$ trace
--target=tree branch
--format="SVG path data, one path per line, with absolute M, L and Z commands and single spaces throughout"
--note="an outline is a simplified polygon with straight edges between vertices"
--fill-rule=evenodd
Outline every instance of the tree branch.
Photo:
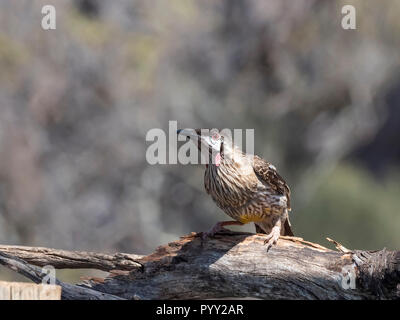
M 111 272 L 106 279 L 90 279 L 79 285 L 79 288 L 126 299 L 188 299 L 234 297 L 251 297 L 265 299 L 400 299 L 400 253 L 383 250 L 375 252 L 355 251 L 337 252 L 299 238 L 284 237 L 278 241 L 278 245 L 267 251 L 264 245 L 264 236 L 244 233 L 225 232 L 203 242 L 196 233 L 183 237 L 179 240 L 159 247 L 155 252 L 147 256 L 140 256 L 123 254 L 105 255 L 106 259 L 101 261 L 102 254 L 64 251 L 42 248 L 0 246 L 0 252 L 4 250 L 17 257 L 25 257 L 29 263 L 40 265 L 52 264 L 56 267 L 80 268 L 84 265 Z M 64 295 L 64 299 L 72 298 Z
M 141 268 L 141 264 L 136 261 L 143 257 L 140 255 L 120 253 L 112 254 L 106 254 L 102 253 L 70 251 L 38 247 L 16 246 L 0 245 L 0 251 L 21 259 L 33 265 L 40 266 L 52 265 L 55 269 L 96 269 L 106 271 L 117 269 L 120 270 L 131 270 L 137 268 Z
M 124 299 L 119 297 L 104 293 L 94 290 L 76 285 L 67 284 L 56 279 L 54 283 L 62 287 L 62 299 L 69 300 L 117 300 Z M 43 279 L 48 274 L 43 273 L 41 269 L 35 266 L 29 264 L 18 258 L 9 256 L 10 255 L 0 252 L 0 264 L 11 269 L 24 276 L 36 283 L 42 283 Z

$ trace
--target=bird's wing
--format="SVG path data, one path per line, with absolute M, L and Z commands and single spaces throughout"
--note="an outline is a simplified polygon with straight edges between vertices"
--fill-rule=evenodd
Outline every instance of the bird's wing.
M 254 155 L 253 166 L 254 171 L 260 180 L 268 185 L 279 194 L 286 196 L 287 200 L 287 207 L 290 212 L 290 188 L 284 180 L 278 173 L 275 167 L 263 159 Z
M 263 159 L 257 156 L 254 156 L 253 167 L 254 171 L 259 179 L 270 186 L 274 190 L 279 194 L 285 195 L 287 199 L 287 208 L 289 212 L 291 210 L 290 203 L 290 189 L 285 181 L 277 172 L 275 167 Z M 289 236 L 294 236 L 288 216 L 284 224 L 284 235 Z M 261 228 L 256 225 L 256 233 L 265 233 Z

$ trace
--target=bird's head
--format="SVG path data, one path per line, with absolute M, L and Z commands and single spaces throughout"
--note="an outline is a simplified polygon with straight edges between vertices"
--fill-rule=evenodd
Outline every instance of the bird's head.
M 180 135 L 185 136 L 195 143 L 200 151 L 214 164 L 218 166 L 221 162 L 221 160 L 227 153 L 227 151 L 231 149 L 230 146 L 232 140 L 229 135 L 223 133 L 216 129 L 181 129 L 176 132 Z

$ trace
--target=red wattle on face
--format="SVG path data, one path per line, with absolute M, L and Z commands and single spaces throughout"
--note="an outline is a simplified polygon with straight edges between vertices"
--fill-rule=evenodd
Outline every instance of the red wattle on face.
M 214 161 L 216 166 L 218 167 L 220 165 L 221 161 L 221 157 L 220 153 L 217 153 L 216 157 L 215 155 L 215 161 Z

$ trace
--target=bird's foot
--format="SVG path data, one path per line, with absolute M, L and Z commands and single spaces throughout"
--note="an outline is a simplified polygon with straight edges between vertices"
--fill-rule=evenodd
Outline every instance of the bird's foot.
M 243 225 L 243 223 L 236 221 L 223 221 L 215 224 L 209 231 L 203 232 L 201 236 L 202 240 L 206 240 L 207 238 L 212 237 L 217 233 L 223 231 L 227 232 L 231 232 L 231 231 L 225 228 L 224 227 L 224 226 L 231 225 Z
M 211 228 L 211 229 L 207 231 L 202 233 L 202 237 L 201 235 L 202 240 L 206 240 L 207 239 L 214 236 L 217 233 L 224 230 L 227 231 L 229 230 L 225 228 L 224 229 L 222 221 L 217 223 Z
M 267 251 L 274 245 L 276 244 L 280 236 L 280 228 L 276 226 L 274 227 L 273 227 L 271 231 L 266 237 L 265 242 L 264 240 L 264 245 L 267 245 Z

